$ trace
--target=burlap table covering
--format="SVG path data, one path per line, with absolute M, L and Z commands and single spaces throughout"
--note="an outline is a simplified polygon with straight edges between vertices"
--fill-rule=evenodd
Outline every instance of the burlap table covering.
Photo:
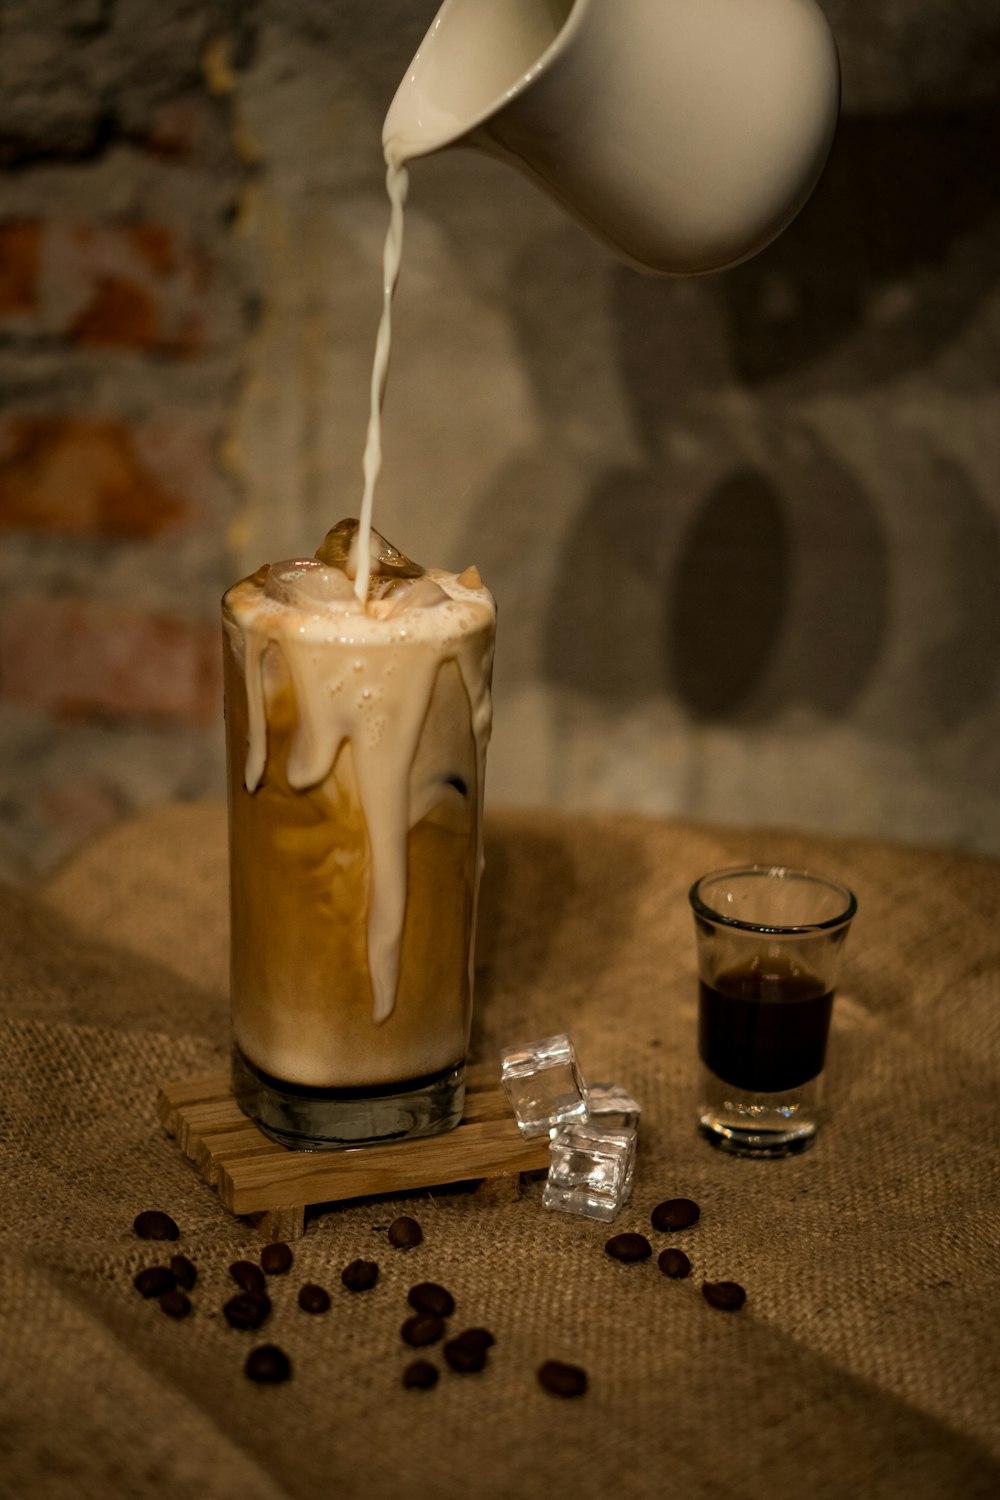
M 991 1497 L 1000 1493 L 1000 1225 L 997 1062 L 1000 1031 L 1000 862 L 864 842 L 721 830 L 609 817 L 493 816 L 479 951 L 475 1051 L 487 1058 L 501 1045 L 567 1029 L 590 1075 L 623 1082 L 644 1105 L 634 1196 L 614 1228 L 648 1230 L 650 1208 L 664 1196 L 691 1195 L 702 1205 L 701 1223 L 678 1239 L 695 1265 L 689 1282 L 668 1282 L 652 1263 L 624 1267 L 604 1255 L 605 1226 L 541 1210 L 538 1182 L 518 1202 L 491 1206 L 459 1190 L 332 1209 L 310 1220 L 266 1332 L 290 1352 L 295 1378 L 284 1387 L 254 1388 L 241 1373 L 246 1350 L 262 1336 L 235 1332 L 220 1317 L 230 1261 L 260 1250 L 254 1229 L 227 1216 L 155 1121 L 156 1083 L 209 1067 L 226 1054 L 224 812 L 206 806 L 169 809 L 116 829 L 79 856 L 38 894 L 3 893 L 2 1208 L 0 1466 L 4 1496 L 39 1497 L 520 1496 L 832 1497 Z M 812 1153 L 783 1163 L 736 1162 L 711 1151 L 692 1132 L 696 989 L 686 887 L 702 870 L 753 857 L 812 865 L 848 881 L 861 900 L 837 1001 L 829 1071 L 831 1122 Z M 433 1392 L 403 1391 L 405 1290 L 422 1278 L 443 1281 L 458 1298 L 456 1327 L 486 1323 L 498 1340 L 482 1375 L 445 1375 Z M 183 1228 L 179 1246 L 200 1268 L 192 1317 L 175 1325 L 131 1289 L 134 1272 L 161 1257 L 130 1232 L 135 1212 L 165 1207 Z M 547 1357 L 583 1364 L 592 1382 L 584 1399 L 564 1402 L 540 1390 L 533 1371 Z M 709 1309 L 699 1283 L 724 1277 L 744 1284 L 749 1303 L 737 1316 Z M 388 1248 L 383 1227 L 404 1209 L 423 1221 L 424 1245 L 406 1254 Z M 376 1290 L 353 1296 L 340 1286 L 339 1269 L 358 1255 L 381 1262 Z M 306 1279 L 327 1284 L 334 1307 L 321 1319 L 300 1313 L 294 1297 Z

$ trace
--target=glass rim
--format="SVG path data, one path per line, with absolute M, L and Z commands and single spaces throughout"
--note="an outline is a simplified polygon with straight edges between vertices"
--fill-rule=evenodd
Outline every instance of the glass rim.
M 734 929 L 773 936 L 796 936 L 833 931 L 848 924 L 857 912 L 857 900 L 853 892 L 842 883 L 809 870 L 789 866 L 753 864 L 729 867 L 707 872 L 696 879 L 688 891 L 689 902 L 696 915 L 707 921 Z M 708 882 L 745 876 L 783 879 L 792 878 L 824 887 L 839 894 L 844 903 L 843 911 L 822 921 L 799 924 L 771 924 L 734 917 L 718 911 L 703 899 L 699 889 Z

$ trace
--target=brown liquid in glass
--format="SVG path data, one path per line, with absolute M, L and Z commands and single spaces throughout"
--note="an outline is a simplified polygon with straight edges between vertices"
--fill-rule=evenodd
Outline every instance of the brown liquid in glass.
M 834 991 L 825 989 L 822 981 L 783 960 L 767 960 L 737 966 L 718 975 L 713 986 L 700 982 L 699 1025 L 699 1050 L 702 1061 L 716 1076 L 733 1086 L 752 1093 L 776 1093 L 794 1089 L 816 1077 L 823 1069 Z

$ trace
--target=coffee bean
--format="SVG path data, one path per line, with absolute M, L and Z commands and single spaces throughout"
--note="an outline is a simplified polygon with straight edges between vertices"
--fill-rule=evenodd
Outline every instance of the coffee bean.
M 176 1255 L 170 1258 L 169 1264 L 178 1285 L 188 1291 L 193 1288 L 197 1279 L 197 1270 L 194 1264 L 186 1257 L 182 1255 Z
M 156 1210 L 147 1210 L 138 1214 L 133 1223 L 134 1232 L 141 1238 L 151 1240 L 178 1240 L 180 1230 L 174 1220 L 164 1212 Z
M 575 1397 L 583 1394 L 587 1391 L 588 1379 L 585 1371 L 581 1368 L 555 1360 L 550 1360 L 543 1363 L 536 1372 L 540 1385 L 551 1393 L 563 1397 Z
M 260 1257 L 260 1262 L 263 1269 L 268 1275 L 281 1275 L 287 1273 L 293 1263 L 294 1258 L 293 1253 L 289 1245 L 283 1242 L 275 1242 L 265 1247 L 262 1251 Z
M 635 1233 L 624 1233 L 614 1236 L 606 1242 L 605 1249 L 607 1254 L 616 1259 L 625 1262 L 635 1262 L 647 1259 L 651 1254 L 651 1245 L 643 1235 Z
M 191 1302 L 185 1292 L 176 1288 L 163 1294 L 159 1299 L 159 1305 L 162 1311 L 171 1318 L 178 1320 L 185 1318 L 191 1312 Z
M 388 1230 L 388 1237 L 390 1244 L 399 1249 L 408 1250 L 420 1244 L 423 1238 L 421 1226 L 413 1217 L 403 1216 L 393 1221 Z
M 403 1372 L 402 1383 L 406 1388 L 429 1389 L 437 1384 L 439 1377 L 439 1373 L 436 1367 L 427 1360 L 420 1359 L 409 1364 Z
M 705 1299 L 710 1305 L 720 1310 L 737 1311 L 742 1308 L 746 1300 L 746 1293 L 743 1287 L 734 1282 L 724 1281 L 715 1283 L 703 1283 L 702 1292 Z
M 165 1293 L 172 1291 L 176 1285 L 176 1279 L 174 1273 L 165 1266 L 154 1266 L 139 1272 L 135 1277 L 133 1283 L 137 1291 L 145 1298 L 159 1297 Z
M 238 1294 L 227 1301 L 223 1309 L 224 1316 L 232 1327 L 243 1330 L 252 1330 L 261 1326 L 271 1311 L 271 1301 L 265 1296 L 246 1291 Z
M 247 1358 L 244 1368 L 246 1376 L 255 1383 L 274 1384 L 281 1383 L 291 1378 L 292 1370 L 289 1358 L 281 1348 L 275 1345 L 268 1344 L 259 1346 L 251 1351 Z
M 694 1225 L 700 1219 L 700 1208 L 694 1201 L 684 1198 L 678 1198 L 663 1201 L 653 1209 L 651 1217 L 653 1227 L 660 1231 L 671 1232 L 685 1229 Z
M 438 1342 L 443 1337 L 445 1330 L 445 1321 L 434 1313 L 418 1313 L 407 1319 L 401 1327 L 401 1336 L 406 1343 L 418 1347 Z
M 298 1294 L 298 1305 L 304 1311 L 311 1314 L 323 1314 L 330 1308 L 330 1297 L 324 1288 L 315 1284 L 304 1284 Z
M 266 1279 L 262 1270 L 255 1264 L 245 1260 L 234 1262 L 229 1268 L 230 1276 L 244 1291 L 260 1295 L 266 1295 Z
M 471 1349 L 486 1351 L 495 1344 L 495 1337 L 486 1328 L 470 1328 L 457 1335 L 453 1342 L 461 1344 Z
M 446 1342 L 443 1350 L 446 1361 L 453 1370 L 459 1373 L 476 1373 L 483 1369 L 487 1360 L 487 1348 L 475 1346 L 463 1342 L 459 1337 Z
M 455 1305 L 454 1298 L 443 1286 L 428 1282 L 414 1285 L 408 1293 L 408 1303 L 418 1312 L 431 1313 L 443 1318 L 449 1317 L 454 1311 Z
M 378 1264 L 361 1259 L 357 1259 L 346 1266 L 341 1273 L 341 1281 L 347 1289 L 353 1292 L 361 1292 L 369 1290 L 375 1285 L 379 1274 Z
M 690 1260 L 684 1252 L 671 1246 L 662 1251 L 658 1258 L 658 1267 L 663 1274 L 673 1279 L 681 1279 L 686 1277 L 690 1274 L 691 1268 Z

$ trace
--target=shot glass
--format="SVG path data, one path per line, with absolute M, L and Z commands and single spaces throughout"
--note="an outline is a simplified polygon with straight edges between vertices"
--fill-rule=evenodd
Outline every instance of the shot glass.
M 780 867 L 752 866 L 709 873 L 695 882 L 688 894 L 695 921 L 699 982 L 699 1051 L 702 1067 L 698 1120 L 700 1132 L 717 1148 L 739 1156 L 779 1158 L 802 1151 L 813 1143 L 820 1121 L 822 1079 L 839 958 L 858 903 L 845 886 L 811 872 Z

